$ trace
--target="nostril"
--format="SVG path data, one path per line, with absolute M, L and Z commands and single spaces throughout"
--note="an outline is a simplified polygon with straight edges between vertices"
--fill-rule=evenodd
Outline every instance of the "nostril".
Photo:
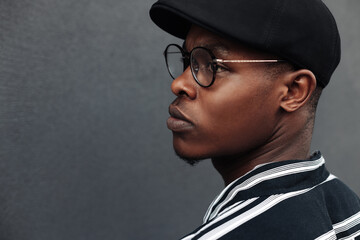
M 184 91 L 182 90 L 177 93 L 180 95 L 186 95 L 188 94 Z

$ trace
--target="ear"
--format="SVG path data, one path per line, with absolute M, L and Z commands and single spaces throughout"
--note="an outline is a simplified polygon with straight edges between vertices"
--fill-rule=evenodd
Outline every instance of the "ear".
M 283 84 L 284 90 L 280 105 L 282 109 L 288 112 L 293 112 L 297 110 L 303 106 L 310 98 L 316 87 L 316 78 L 314 74 L 309 70 L 305 69 L 301 69 L 294 72 L 292 72 L 285 76 Z

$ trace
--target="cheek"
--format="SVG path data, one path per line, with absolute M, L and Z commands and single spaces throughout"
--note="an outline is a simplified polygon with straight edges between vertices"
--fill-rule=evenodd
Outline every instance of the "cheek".
M 246 151 L 262 144 L 264 140 L 268 138 L 272 131 L 272 121 L 270 119 L 272 115 L 271 102 L 264 88 L 260 88 L 250 85 L 246 87 L 234 87 L 233 83 L 226 91 L 218 91 L 213 94 L 207 99 L 203 96 L 205 105 L 201 105 L 202 113 L 199 117 L 201 134 L 206 136 L 204 144 L 212 147 L 219 154 L 234 154 Z
M 251 78 L 246 83 L 230 81 L 223 82 L 211 88 L 198 92 L 197 99 L 189 105 L 187 110 L 193 117 L 196 127 L 193 131 L 181 134 L 175 132 L 173 140 L 175 151 L 180 155 L 186 158 L 195 158 L 199 159 L 226 156 L 240 154 L 260 146 L 272 135 L 274 127 L 276 111 L 274 107 L 274 98 L 267 89 L 272 86 L 265 86 L 263 82 L 254 80 L 255 78 Z

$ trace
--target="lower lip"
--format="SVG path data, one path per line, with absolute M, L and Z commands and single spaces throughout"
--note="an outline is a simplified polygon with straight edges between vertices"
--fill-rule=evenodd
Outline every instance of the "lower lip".
M 188 130 L 188 129 L 193 127 L 193 124 L 189 122 L 179 119 L 173 117 L 169 117 L 167 121 L 167 126 L 170 130 L 175 131 L 181 131 Z

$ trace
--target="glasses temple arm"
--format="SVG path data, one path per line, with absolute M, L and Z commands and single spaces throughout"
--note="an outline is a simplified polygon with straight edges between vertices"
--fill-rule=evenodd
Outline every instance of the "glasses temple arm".
M 281 62 L 285 62 L 285 60 L 277 59 L 279 60 L 230 60 L 218 59 L 214 59 L 214 62 L 217 63 L 268 63 Z

